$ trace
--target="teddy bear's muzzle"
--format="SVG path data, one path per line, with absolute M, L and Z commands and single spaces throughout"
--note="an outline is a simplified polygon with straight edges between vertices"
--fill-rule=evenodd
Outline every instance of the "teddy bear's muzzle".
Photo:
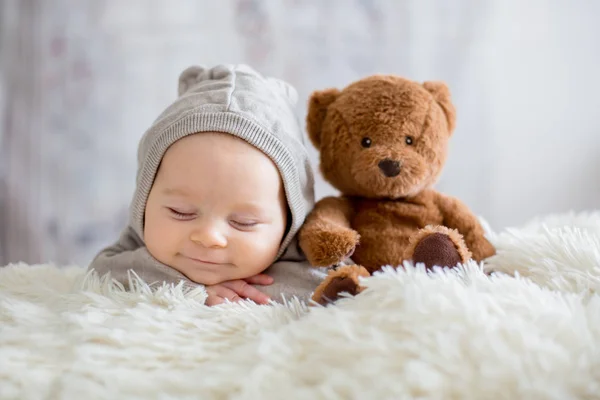
M 389 159 L 384 159 L 378 163 L 378 166 L 383 173 L 386 177 L 394 177 L 400 174 L 400 162 L 395 160 Z

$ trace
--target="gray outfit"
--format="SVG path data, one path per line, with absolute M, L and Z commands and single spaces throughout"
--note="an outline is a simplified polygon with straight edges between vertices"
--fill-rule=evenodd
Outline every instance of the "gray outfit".
M 219 65 L 212 68 L 193 66 L 183 71 L 179 78 L 179 97 L 161 113 L 141 139 L 138 151 L 138 167 L 135 192 L 131 203 L 129 221 L 117 242 L 101 251 L 88 267 L 103 275 L 110 271 L 111 277 L 124 284 L 128 284 L 128 271 L 132 270 L 147 283 L 175 283 L 183 280 L 186 285 L 196 285 L 178 271 L 157 261 L 146 249 L 143 238 L 143 222 L 146 202 L 160 163 L 167 149 L 176 141 L 190 134 L 211 131 L 228 133 L 246 141 L 263 152 L 274 161 L 282 177 L 291 220 L 277 255 L 277 260 L 266 272 L 274 277 L 275 284 L 259 288 L 276 300 L 280 300 L 282 293 L 285 297 L 296 296 L 306 300 L 322 278 L 322 274 L 310 267 L 297 245 L 296 235 L 314 204 L 314 180 L 306 149 L 304 136 L 294 112 L 297 96 L 295 89 L 284 81 L 269 77 L 264 77 L 247 65 Z

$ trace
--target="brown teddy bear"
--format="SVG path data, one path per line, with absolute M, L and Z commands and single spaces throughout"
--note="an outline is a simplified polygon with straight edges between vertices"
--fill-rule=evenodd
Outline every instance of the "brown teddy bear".
M 448 87 L 442 82 L 426 82 L 422 84 L 393 75 L 376 75 L 359 80 L 342 90 L 330 89 L 313 92 L 309 103 L 307 127 L 311 141 L 320 152 L 320 169 L 325 179 L 341 192 L 341 197 L 325 197 L 316 204 L 299 233 L 300 246 L 313 266 L 332 267 L 350 257 L 357 264 L 335 268 L 315 291 L 312 299 L 322 304 L 335 300 L 340 292 L 360 293 L 359 277 L 368 276 L 385 265 L 400 266 L 404 260 L 422 263 L 428 268 L 435 266 L 453 267 L 471 258 L 480 261 L 494 254 L 496 249 L 485 239 L 483 229 L 476 218 L 464 204 L 431 188 L 440 174 L 446 159 L 449 139 L 455 127 L 455 110 Z

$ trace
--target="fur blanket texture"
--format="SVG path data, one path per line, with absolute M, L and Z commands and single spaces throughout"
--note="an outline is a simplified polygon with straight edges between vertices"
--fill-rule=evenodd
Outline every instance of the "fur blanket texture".
M 82 267 L 13 264 L 0 269 L 0 399 L 498 399 L 600 399 L 600 212 L 546 216 L 517 228 L 487 234 L 499 252 L 483 266 L 471 262 L 458 269 L 429 272 L 408 263 L 397 269 L 390 268 L 364 281 L 368 289 L 354 298 L 347 297 L 328 307 L 310 306 L 291 298 L 288 303 L 259 306 L 249 302 L 209 307 L 203 305 L 205 294 L 202 288 L 186 291 L 180 286 L 165 286 L 154 292 L 139 280 L 133 291 L 125 292 L 118 285 L 86 273 Z

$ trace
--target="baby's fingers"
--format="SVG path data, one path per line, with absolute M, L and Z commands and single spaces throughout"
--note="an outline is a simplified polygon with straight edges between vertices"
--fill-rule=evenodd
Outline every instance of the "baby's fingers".
M 205 303 L 208 306 L 212 306 L 224 303 L 227 300 L 234 302 L 241 301 L 242 299 L 239 295 L 230 289 L 221 285 L 208 286 L 206 289 L 208 295 L 207 299 Z
M 244 279 L 244 281 L 250 284 L 257 285 L 264 285 L 262 286 L 270 285 L 273 283 L 273 279 L 271 276 L 264 274 L 257 274 L 257 275 Z
M 249 284 L 243 280 L 234 280 L 222 283 L 221 285 L 233 291 L 240 296 L 244 298 L 250 299 L 259 304 L 267 304 L 270 300 L 269 296 L 268 296 Z

